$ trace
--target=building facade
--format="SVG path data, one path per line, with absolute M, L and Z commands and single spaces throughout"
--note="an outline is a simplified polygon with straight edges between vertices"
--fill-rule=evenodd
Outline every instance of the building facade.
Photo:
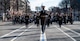
M 31 3 L 27 0 L 11 0 L 10 3 L 10 11 L 13 12 L 20 12 L 21 14 L 24 13 L 29 13 L 30 11 L 30 5 L 29 4 Z
M 0 0 L 0 19 L 6 20 L 5 19 L 7 16 L 8 15 L 12 16 L 14 14 L 20 13 L 18 14 L 30 13 L 30 2 L 27 0 Z

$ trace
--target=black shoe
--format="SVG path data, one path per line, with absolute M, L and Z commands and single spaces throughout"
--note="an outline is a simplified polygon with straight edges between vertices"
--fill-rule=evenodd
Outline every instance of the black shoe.
M 44 34 L 44 32 L 41 33 Z
M 59 27 L 61 28 L 61 24 Z

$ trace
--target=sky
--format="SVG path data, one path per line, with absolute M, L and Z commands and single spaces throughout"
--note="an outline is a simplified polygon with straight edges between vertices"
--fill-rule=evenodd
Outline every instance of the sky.
M 48 10 L 49 7 L 53 6 L 58 7 L 59 3 L 63 0 L 29 0 L 30 4 L 31 10 L 35 11 L 35 7 L 38 6 L 44 5 L 46 10 Z

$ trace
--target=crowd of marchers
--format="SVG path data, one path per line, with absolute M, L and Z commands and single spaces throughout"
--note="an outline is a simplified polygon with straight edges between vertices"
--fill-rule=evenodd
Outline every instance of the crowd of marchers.
M 61 28 L 62 23 L 63 24 L 69 24 L 67 23 L 73 24 L 73 17 L 72 13 L 68 14 L 60 13 L 48 13 L 47 22 L 46 20 L 47 26 L 48 26 L 54 22 L 58 23 Z M 39 17 L 40 14 L 36 12 L 35 11 L 36 14 L 34 16 L 35 21 L 34 19 L 35 24 L 37 24 L 37 27 L 40 23 L 40 15 Z
M 61 28 L 62 23 L 63 24 L 67 24 L 68 23 L 73 24 L 73 17 L 72 13 L 68 14 L 61 13 L 57 13 L 49 12 L 51 13 L 46 13 L 48 16 L 46 22 L 47 27 L 48 26 L 54 22 L 58 23 Z M 31 17 L 30 18 L 30 14 L 25 14 L 20 16 L 18 15 L 14 15 L 12 19 L 13 24 L 18 24 L 16 23 L 23 24 L 23 23 L 28 24 L 34 22 L 36 25 L 37 23 L 37 27 L 40 23 L 40 12 L 37 13 L 36 11 L 35 14 Z

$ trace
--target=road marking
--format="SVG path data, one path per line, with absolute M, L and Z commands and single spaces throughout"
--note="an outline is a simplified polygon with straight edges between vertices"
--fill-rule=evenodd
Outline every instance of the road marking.
M 27 29 L 25 30 L 16 37 L 9 41 L 14 41 L 20 36 L 25 33 L 25 31 L 29 30 Z M 31 26 L 27 28 L 30 28 L 34 25 Z
M 40 37 L 40 41 L 47 41 L 45 32 L 44 35 L 41 31 Z
M 19 30 L 20 29 L 24 28 L 26 26 L 22 26 L 24 27 L 21 27 L 18 29 L 12 31 L 6 34 L 1 36 L 0 38 L 6 37 L 7 36 Z
M 72 37 L 68 34 L 66 33 L 62 30 L 56 26 L 53 27 L 55 27 L 66 35 L 74 41 L 78 41 Z
M 71 31 L 72 32 L 80 36 L 80 33 L 77 32 L 68 28 L 64 26 L 61 26 L 64 28 Z

